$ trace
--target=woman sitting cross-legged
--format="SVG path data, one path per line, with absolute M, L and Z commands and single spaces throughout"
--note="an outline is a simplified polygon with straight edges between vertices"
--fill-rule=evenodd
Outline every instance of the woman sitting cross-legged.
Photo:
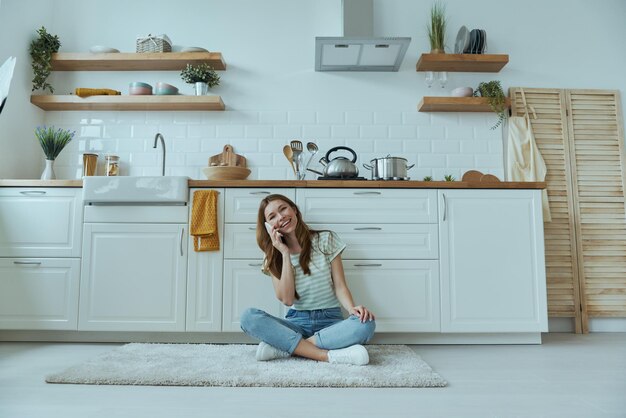
M 297 206 L 285 196 L 275 194 L 264 197 L 259 208 L 256 235 L 258 244 L 265 254 L 263 272 L 271 277 L 277 298 L 290 308 L 285 319 L 277 318 L 259 309 L 249 308 L 241 316 L 241 328 L 246 334 L 261 341 L 256 351 L 256 359 L 262 361 L 288 357 L 292 355 L 333 363 L 364 365 L 369 362 L 369 356 L 363 344 L 372 338 L 375 328 L 374 314 L 362 305 L 355 306 L 346 282 L 340 254 L 346 247 L 334 232 L 324 230 L 316 231 L 309 228 L 304 222 Z M 342 317 L 341 305 L 351 314 L 346 320 Z

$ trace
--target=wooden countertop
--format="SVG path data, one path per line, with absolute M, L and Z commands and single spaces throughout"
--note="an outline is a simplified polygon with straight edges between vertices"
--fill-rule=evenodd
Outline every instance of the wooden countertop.
M 231 180 L 227 181 L 199 180 L 189 179 L 190 188 L 270 188 L 387 188 L 410 189 L 546 189 L 546 182 L 497 182 L 489 183 L 457 181 L 453 182 L 437 181 L 426 182 L 422 181 L 390 181 L 328 180 L 307 180 L 303 181 L 289 180 Z M 74 187 L 78 188 L 82 187 L 82 180 L 48 180 L 26 179 L 13 180 L 7 179 L 0 179 L 0 187 Z

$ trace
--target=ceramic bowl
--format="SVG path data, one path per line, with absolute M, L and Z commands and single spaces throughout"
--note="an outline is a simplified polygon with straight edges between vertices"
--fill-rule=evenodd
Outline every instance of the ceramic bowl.
M 95 45 L 95 46 L 90 47 L 89 51 L 92 53 L 117 53 L 121 52 L 117 49 L 99 45 Z
M 471 97 L 473 94 L 473 89 L 470 87 L 460 87 L 453 90 L 452 89 L 451 95 L 454 97 Z
M 129 84 L 129 94 L 132 95 L 152 95 L 152 86 L 146 83 L 140 82 L 133 82 Z
M 208 180 L 241 180 L 246 179 L 250 175 L 251 171 L 250 169 L 244 167 L 234 166 L 213 166 L 201 168 L 204 174 Z
M 155 87 L 154 94 L 157 95 L 177 95 L 179 91 L 178 88 L 170 84 L 161 82 L 158 82 Z

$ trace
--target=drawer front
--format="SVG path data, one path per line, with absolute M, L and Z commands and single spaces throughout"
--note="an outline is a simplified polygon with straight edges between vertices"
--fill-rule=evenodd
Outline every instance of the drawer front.
M 0 260 L 0 329 L 62 330 L 77 330 L 80 259 L 7 258 Z
M 264 255 L 258 246 L 256 240 L 256 226 L 253 224 L 226 224 L 223 243 L 224 243 L 224 257 L 227 259 L 253 259 L 262 260 Z
M 80 189 L 62 188 L 0 188 L 0 257 L 80 257 L 82 214 L 82 200 L 80 196 Z
M 297 202 L 307 223 L 392 223 L 437 223 L 436 190 L 356 189 L 297 189 Z
M 321 230 L 327 229 L 335 232 L 346 245 L 346 248 L 342 255 L 342 259 L 438 259 L 438 229 L 436 224 L 407 224 L 403 225 L 389 224 L 308 224 L 312 229 Z
M 347 282 L 351 291 L 355 303 L 366 306 L 375 314 L 377 323 L 376 332 L 440 332 L 439 272 L 437 260 L 392 261 L 384 260 L 352 261 L 348 260 L 343 263 Z
M 251 223 L 256 224 L 257 220 L 259 205 L 262 199 L 271 194 L 280 194 L 285 196 L 295 202 L 295 190 L 291 188 L 260 188 L 256 189 L 248 188 L 244 189 L 228 188 L 225 193 L 225 222 L 240 223 Z

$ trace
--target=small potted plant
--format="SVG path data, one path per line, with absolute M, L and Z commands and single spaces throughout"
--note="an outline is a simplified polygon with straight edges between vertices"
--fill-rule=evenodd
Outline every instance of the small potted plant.
M 209 88 L 220 85 L 220 78 L 213 68 L 204 62 L 202 64 L 196 65 L 187 64 L 186 68 L 182 70 L 181 77 L 183 81 L 189 84 L 195 84 L 195 95 L 206 95 Z
M 456 181 L 455 177 L 451 174 L 447 174 L 449 175 L 444 175 L 444 181 L 448 182 L 452 182 Z
M 481 82 L 475 90 L 473 94 L 476 97 L 480 96 L 486 98 L 491 108 L 498 116 L 498 120 L 495 125 L 491 127 L 492 130 L 498 128 L 506 118 L 507 112 L 506 97 L 503 91 L 500 81 L 494 80 L 496 81 Z
M 445 14 L 445 5 L 438 0 L 434 2 L 434 3 L 431 9 L 431 18 L 430 25 L 427 26 L 429 39 L 431 48 L 431 53 L 435 54 L 440 53 L 445 53 L 445 38 L 447 26 L 447 20 Z
M 53 167 L 54 161 L 67 144 L 71 141 L 75 134 L 75 132 L 62 129 L 56 129 L 53 127 L 42 127 L 36 127 L 35 134 L 43 150 L 46 157 L 46 163 L 45 168 L 41 176 L 41 180 L 48 180 L 56 178 Z
M 40 89 L 44 90 L 48 89 L 52 94 L 54 91 L 52 85 L 46 81 L 52 70 L 51 60 L 52 54 L 58 52 L 61 45 L 58 36 L 47 33 L 46 29 L 42 26 L 37 32 L 39 37 L 31 42 L 29 51 L 32 61 L 32 67 L 34 75 L 33 81 L 32 91 Z

